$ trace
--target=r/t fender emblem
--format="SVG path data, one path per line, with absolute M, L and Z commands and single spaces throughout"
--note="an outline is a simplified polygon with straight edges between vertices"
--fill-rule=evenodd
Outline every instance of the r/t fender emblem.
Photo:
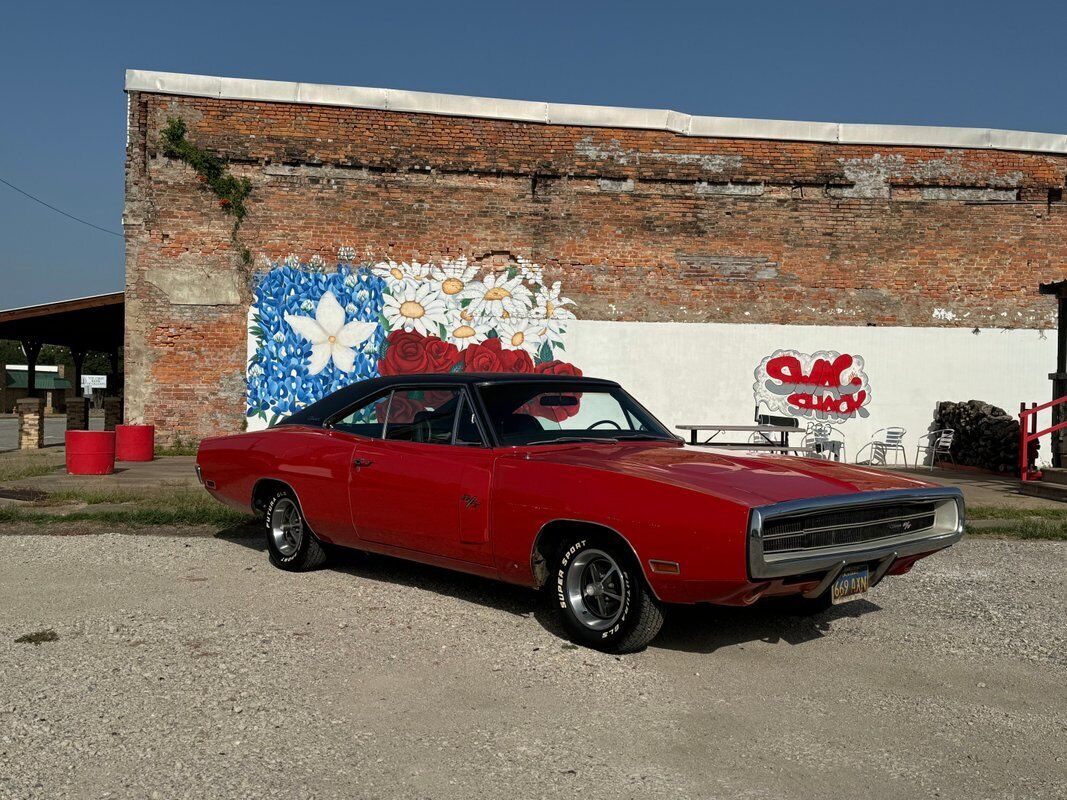
M 467 508 L 474 508 L 478 506 L 479 502 L 478 498 L 472 495 L 466 494 L 461 497 L 464 503 Z

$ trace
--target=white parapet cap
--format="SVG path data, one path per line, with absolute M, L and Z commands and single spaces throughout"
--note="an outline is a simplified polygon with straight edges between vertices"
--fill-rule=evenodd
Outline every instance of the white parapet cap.
M 219 77 L 137 70 L 126 70 L 125 91 L 143 92 L 236 100 L 333 106 L 558 125 L 658 130 L 694 137 L 804 141 L 859 145 L 918 146 L 1067 154 L 1067 135 L 980 128 L 810 122 L 698 116 L 667 110 L 548 103 L 400 90 Z

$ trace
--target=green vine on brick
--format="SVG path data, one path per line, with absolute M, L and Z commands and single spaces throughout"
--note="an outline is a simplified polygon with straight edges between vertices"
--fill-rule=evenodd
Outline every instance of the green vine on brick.
M 193 168 L 202 182 L 206 183 L 217 197 L 220 207 L 235 218 L 232 233 L 233 242 L 237 243 L 237 234 L 241 224 L 247 213 L 245 202 L 252 190 L 249 178 L 239 178 L 229 173 L 226 163 L 218 157 L 197 147 L 186 139 L 187 126 L 181 118 L 170 118 L 160 137 L 160 145 L 164 155 L 183 161 Z M 248 248 L 238 245 L 241 258 L 245 264 L 251 263 L 251 254 Z

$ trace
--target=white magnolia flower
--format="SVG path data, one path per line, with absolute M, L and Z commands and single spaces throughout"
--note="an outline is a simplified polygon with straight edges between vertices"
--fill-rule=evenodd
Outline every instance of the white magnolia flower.
M 337 368 L 343 372 L 352 372 L 354 368 L 355 348 L 368 339 L 377 327 L 377 323 L 356 321 L 345 323 L 345 313 L 332 292 L 327 291 L 322 296 L 317 305 L 315 318 L 285 314 L 284 319 L 300 336 L 313 343 L 308 373 L 314 375 L 320 373 L 332 359 Z
M 561 335 L 565 332 L 566 321 L 576 319 L 575 314 L 564 306 L 575 304 L 571 299 L 560 296 L 561 283 L 557 281 L 550 286 L 542 286 L 535 297 L 535 306 L 532 311 L 532 316 L 541 322 L 542 335 Z
M 508 280 L 507 273 L 489 273 L 479 282 L 473 282 L 459 295 L 459 299 L 472 301 L 465 309 L 474 317 L 488 316 L 498 319 L 529 316 L 532 295 L 529 289 L 523 284 L 521 275 Z
M 448 332 L 447 339 L 461 351 L 473 344 L 477 344 L 485 341 L 492 330 L 493 320 L 485 318 L 474 318 L 465 310 L 453 309 L 446 324 Z
M 542 267 L 519 256 L 517 259 L 519 273 L 527 283 L 539 285 L 543 283 L 543 272 Z
M 540 321 L 517 317 L 499 321 L 496 327 L 497 333 L 503 349 L 514 350 L 524 350 L 534 356 L 544 339 L 544 325 Z
M 439 266 L 431 268 L 430 274 L 433 286 L 436 290 L 450 298 L 454 298 L 462 293 L 477 274 L 477 265 L 469 265 L 465 257 L 454 260 L 445 261 Z
M 417 262 L 405 263 L 389 262 L 380 262 L 372 268 L 372 273 L 384 279 L 387 285 L 391 289 L 402 286 L 419 284 L 425 280 L 429 272 L 429 265 L 422 265 Z
M 449 317 L 447 304 L 433 289 L 431 285 L 425 283 L 418 285 L 402 283 L 390 290 L 384 297 L 383 313 L 392 328 L 418 332 L 423 335 L 436 335 L 440 333 L 438 325 L 446 323 Z

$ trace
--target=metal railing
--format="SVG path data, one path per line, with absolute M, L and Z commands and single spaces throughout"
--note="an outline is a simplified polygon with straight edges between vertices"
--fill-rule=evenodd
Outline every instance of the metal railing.
M 1024 481 L 1040 479 L 1042 473 L 1034 466 L 1035 458 L 1030 451 L 1030 444 L 1036 441 L 1042 436 L 1062 430 L 1067 429 L 1067 419 L 1042 430 L 1038 430 L 1037 414 L 1042 411 L 1059 406 L 1067 402 L 1067 395 L 1040 405 L 1032 403 L 1030 408 L 1026 408 L 1026 403 L 1021 403 L 1019 416 L 1020 424 L 1020 436 L 1019 457 L 1020 479 Z

